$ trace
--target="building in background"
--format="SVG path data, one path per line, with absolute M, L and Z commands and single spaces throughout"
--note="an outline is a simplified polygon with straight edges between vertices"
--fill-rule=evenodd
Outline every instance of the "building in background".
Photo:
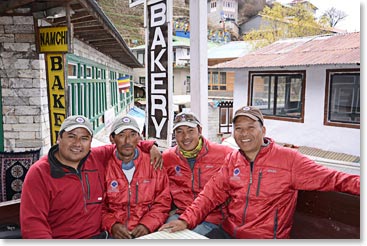
M 0 120 L 0 150 L 17 152 L 41 148 L 41 154 L 45 154 L 52 145 L 50 138 L 50 106 L 48 97 L 47 84 L 51 81 L 47 80 L 46 54 L 39 53 L 37 48 L 39 40 L 35 30 L 43 27 L 62 26 L 72 27 L 71 48 L 64 56 L 65 98 L 68 106 L 65 110 L 68 115 L 82 114 L 89 118 L 92 122 L 95 134 L 110 124 L 117 115 L 129 111 L 134 105 L 132 81 L 128 82 L 131 90 L 119 90 L 118 79 L 125 76 L 131 77 L 134 69 L 142 66 L 132 53 L 121 36 L 99 6 L 94 0 L 53 1 L 44 0 L 22 1 L 9 1 L 5 0 L 0 2 L 0 64 L 1 102 L 2 116 Z M 59 101 L 55 101 L 58 106 L 65 107 Z

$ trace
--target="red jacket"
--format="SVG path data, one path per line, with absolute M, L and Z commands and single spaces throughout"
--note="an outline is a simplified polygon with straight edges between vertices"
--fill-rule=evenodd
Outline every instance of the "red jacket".
M 142 224 L 151 232 L 155 231 L 166 221 L 170 209 L 171 201 L 169 190 L 168 178 L 164 169 L 156 171 L 150 163 L 150 158 L 148 154 L 141 152 L 139 148 L 139 154 L 136 160 L 134 160 L 135 170 L 133 177 L 130 184 L 122 170 L 121 166 L 122 162 L 117 158 L 115 154 L 109 159 L 105 176 L 106 177 L 105 186 L 106 191 L 105 195 L 103 211 L 103 228 L 111 233 L 112 226 L 116 223 L 124 224 L 130 230 L 134 229 L 138 224 Z
M 267 138 L 270 143 L 267 147 L 262 148 L 255 159 L 252 173 L 250 169 L 250 164 L 240 151 L 236 151 L 227 156 L 224 166 L 218 174 L 214 177 L 195 201 L 179 218 L 188 222 L 189 229 L 204 219 L 205 215 L 213 208 L 230 197 L 232 199 L 228 206 L 229 215 L 222 225 L 225 231 L 235 238 L 289 238 L 297 199 L 298 190 L 337 191 L 360 195 L 360 176 L 347 174 L 330 169 L 316 163 L 295 150 L 277 145 L 272 140 Z
M 104 179 L 104 168 L 109 158 L 113 153 L 115 146 L 109 145 L 93 148 L 87 157 L 80 162 L 77 173 L 75 169 L 69 167 L 62 164 L 54 157 L 54 153 L 59 146 L 55 145 L 50 150 L 47 156 L 43 157 L 31 166 L 25 178 L 22 189 L 20 209 L 20 219 L 22 238 L 66 238 L 70 239 L 83 238 L 89 238 L 100 233 L 101 229 L 103 187 Z M 145 150 L 149 150 L 155 141 L 144 141 L 142 144 Z
M 175 206 L 178 208 L 176 213 L 181 214 L 194 200 L 214 174 L 219 171 L 227 154 L 234 150 L 230 147 L 211 142 L 204 138 L 203 139 L 203 147 L 196 159 L 193 171 L 191 171 L 190 166 L 187 160 L 180 152 L 177 145 L 163 152 L 164 167 L 166 168 L 169 179 L 171 192 Z M 227 213 L 224 206 L 220 205 L 205 218 L 206 221 L 216 224 L 220 224 L 224 219 Z

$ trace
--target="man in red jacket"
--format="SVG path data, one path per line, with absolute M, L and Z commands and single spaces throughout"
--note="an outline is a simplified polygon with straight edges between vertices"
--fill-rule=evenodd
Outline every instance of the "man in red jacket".
M 171 203 L 171 199 L 168 180 L 165 170 L 154 170 L 154 168 L 150 163 L 149 155 L 141 151 L 138 145 L 141 139 L 139 127 L 135 119 L 129 116 L 125 116 L 116 119 L 112 125 L 111 130 L 110 139 L 112 143 L 116 144 L 116 149 L 113 155 L 109 158 L 105 173 L 105 190 L 102 222 L 103 228 L 111 233 L 114 239 L 127 239 L 136 238 L 147 234 L 156 231 L 167 219 Z
M 202 136 L 202 128 L 200 123 L 196 116 L 192 113 L 183 112 L 178 114 L 175 118 L 173 128 L 177 145 L 163 152 L 163 164 L 167 171 L 170 182 L 170 189 L 173 200 L 173 210 L 167 222 L 177 219 L 194 200 L 202 190 L 207 183 L 215 173 L 219 171 L 227 154 L 234 150 L 230 147 L 211 142 Z M 224 220 L 227 215 L 227 209 L 224 203 L 218 205 L 204 218 L 203 222 L 191 229 L 199 234 L 204 235 L 210 232 L 213 228 L 217 228 Z
M 20 218 L 22 238 L 34 238 L 38 239 L 55 238 L 65 238 L 69 239 L 84 238 L 105 238 L 109 235 L 101 230 L 104 171 L 105 165 L 115 149 L 115 145 L 108 145 L 90 149 L 94 129 L 88 119 L 79 115 L 69 117 L 62 123 L 56 145 L 52 146 L 47 156 L 43 157 L 32 165 L 27 173 L 22 189 L 20 209 Z M 143 142 L 144 149 L 148 151 L 152 148 L 155 157 L 159 157 L 160 153 L 157 147 L 153 147 L 154 141 Z
M 203 220 L 214 207 L 231 197 L 228 207 L 229 215 L 220 228 L 206 235 L 210 238 L 289 238 L 297 199 L 298 190 L 338 191 L 358 195 L 360 194 L 360 176 L 343 173 L 317 164 L 312 160 L 295 150 L 278 145 L 270 138 L 265 137 L 266 130 L 262 113 L 258 108 L 246 106 L 237 110 L 233 118 L 234 128 L 233 134 L 236 142 L 240 149 L 231 153 L 227 156 L 221 171 L 212 179 L 208 183 L 191 206 L 186 209 L 179 219 L 163 225 L 160 230 L 170 228 L 171 232 L 194 227 Z

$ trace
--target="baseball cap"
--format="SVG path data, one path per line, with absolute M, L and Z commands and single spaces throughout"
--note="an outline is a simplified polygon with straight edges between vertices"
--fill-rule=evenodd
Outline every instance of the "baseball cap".
M 239 116 L 246 116 L 256 121 L 260 121 L 263 126 L 264 124 L 264 120 L 263 115 L 260 109 L 256 107 L 252 106 L 245 106 L 240 108 L 236 111 L 232 121 L 234 124 L 235 119 Z
M 184 126 L 195 127 L 199 125 L 201 126 L 200 122 L 194 114 L 190 112 L 191 113 L 186 112 L 182 112 L 178 114 L 177 114 L 173 122 L 173 130 L 180 126 Z
M 116 118 L 111 127 L 111 134 L 113 133 L 118 134 L 126 129 L 130 129 L 140 133 L 139 125 L 138 124 L 136 120 L 132 117 L 128 115 L 125 116 Z
M 77 128 L 85 128 L 93 137 L 93 127 L 88 118 L 85 117 L 81 115 L 74 115 L 67 117 L 62 124 L 60 128 L 60 132 L 63 131 L 69 132 Z

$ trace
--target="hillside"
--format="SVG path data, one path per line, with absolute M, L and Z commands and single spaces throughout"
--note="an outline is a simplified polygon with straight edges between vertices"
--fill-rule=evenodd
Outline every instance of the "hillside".
M 144 18 L 143 16 L 144 12 L 143 5 L 139 5 L 132 8 L 129 7 L 129 0 L 98 0 L 98 2 L 105 13 L 110 19 L 125 40 L 129 47 L 133 47 L 139 45 L 144 44 Z M 264 7 L 266 0 L 239 0 L 239 19 L 238 23 L 242 23 L 258 13 Z M 189 0 L 174 0 L 173 13 L 175 19 L 189 19 Z

